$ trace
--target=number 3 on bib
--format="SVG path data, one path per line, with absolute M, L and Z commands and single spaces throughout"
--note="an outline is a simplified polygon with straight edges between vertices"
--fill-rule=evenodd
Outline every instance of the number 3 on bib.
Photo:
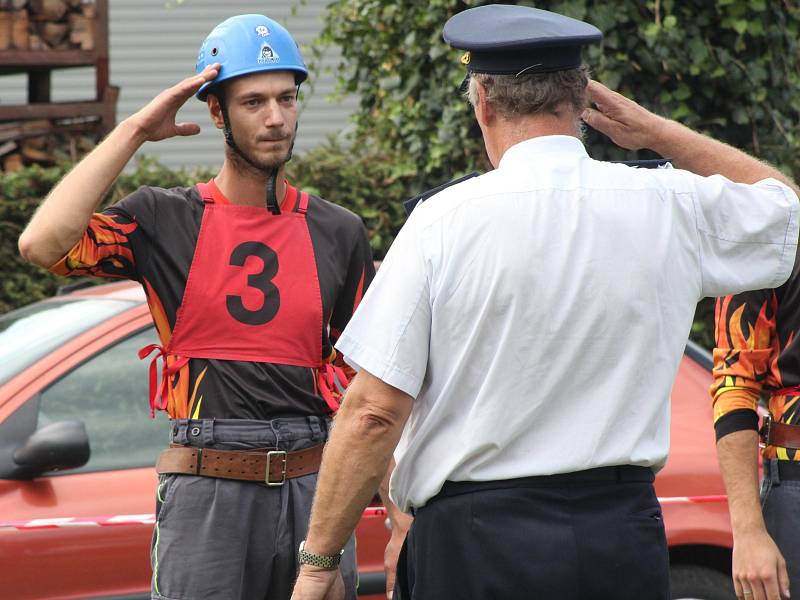
M 280 307 L 280 294 L 278 289 L 272 282 L 278 271 L 278 257 L 274 250 L 260 242 L 249 241 L 242 243 L 235 248 L 231 255 L 229 262 L 230 266 L 243 267 L 248 257 L 254 256 L 262 260 L 263 267 L 260 272 L 249 275 L 247 281 L 248 286 L 256 289 L 262 293 L 263 299 L 261 307 L 255 310 L 251 310 L 245 307 L 241 296 L 227 295 L 226 300 L 227 310 L 232 317 L 243 324 L 259 326 L 267 323 L 275 317 Z

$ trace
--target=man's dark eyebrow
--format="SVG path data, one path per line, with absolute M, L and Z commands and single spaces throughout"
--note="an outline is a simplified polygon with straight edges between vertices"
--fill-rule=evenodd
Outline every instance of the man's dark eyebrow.
M 236 97 L 236 101 L 242 102 L 254 99 L 259 99 L 267 97 L 268 95 L 258 91 L 249 91 L 251 92 L 246 92 Z M 297 87 L 292 86 L 278 92 L 275 96 L 277 98 L 281 98 L 288 95 L 297 96 Z

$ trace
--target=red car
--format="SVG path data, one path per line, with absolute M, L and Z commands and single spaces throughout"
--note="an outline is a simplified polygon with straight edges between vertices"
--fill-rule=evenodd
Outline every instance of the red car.
M 90 598 L 149 598 L 150 578 L 149 551 L 156 482 L 154 459 L 167 443 L 167 420 L 161 415 L 154 422 L 148 418 L 146 364 L 137 359 L 136 350 L 157 340 L 141 288 L 126 282 L 84 289 L 39 302 L 0 317 L 0 597 L 21 600 Z M 710 381 L 708 353 L 690 344 L 682 363 L 673 394 L 672 448 L 669 463 L 657 478 L 656 486 L 663 505 L 673 569 L 673 598 L 715 599 L 734 598 L 730 582 L 731 533 L 723 488 L 716 464 L 708 388 Z M 388 536 L 383 508 L 376 504 L 366 510 L 357 530 L 361 597 L 383 597 L 382 556 Z

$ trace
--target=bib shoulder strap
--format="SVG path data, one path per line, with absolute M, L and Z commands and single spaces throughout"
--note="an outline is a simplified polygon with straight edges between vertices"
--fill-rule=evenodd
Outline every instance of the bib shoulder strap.
M 204 202 L 210 204 L 214 203 L 213 195 L 210 187 L 207 183 L 199 182 L 195 184 L 195 185 L 200 195 Z
M 298 199 L 295 211 L 301 214 L 306 214 L 307 212 L 309 201 L 309 197 L 306 192 L 298 191 Z

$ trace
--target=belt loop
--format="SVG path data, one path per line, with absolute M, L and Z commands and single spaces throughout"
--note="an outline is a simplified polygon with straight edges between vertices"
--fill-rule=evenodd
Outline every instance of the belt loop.
M 779 461 L 776 459 L 769 459 L 769 473 L 772 486 L 780 486 L 781 482 L 779 470 Z
M 277 419 L 273 419 L 268 422 L 271 430 L 275 438 L 274 446 L 276 450 L 286 450 L 281 445 L 280 427 L 280 423 Z M 275 425 L 277 421 L 277 426 Z
M 308 426 L 311 432 L 311 439 L 316 441 L 321 439 L 323 433 L 319 417 L 313 416 L 307 417 Z
M 173 428 L 173 432 L 172 441 L 177 444 L 183 445 L 187 445 L 189 442 L 187 432 L 188 434 L 188 421 L 184 420 L 178 420 L 174 422 Z
M 760 503 L 763 510 L 773 485 L 780 485 L 777 460 L 765 459 L 763 462 L 763 477 L 760 492 Z
M 202 440 L 202 444 L 206 447 L 214 445 L 215 441 L 214 433 L 214 429 L 215 419 L 205 419 L 201 421 Z

